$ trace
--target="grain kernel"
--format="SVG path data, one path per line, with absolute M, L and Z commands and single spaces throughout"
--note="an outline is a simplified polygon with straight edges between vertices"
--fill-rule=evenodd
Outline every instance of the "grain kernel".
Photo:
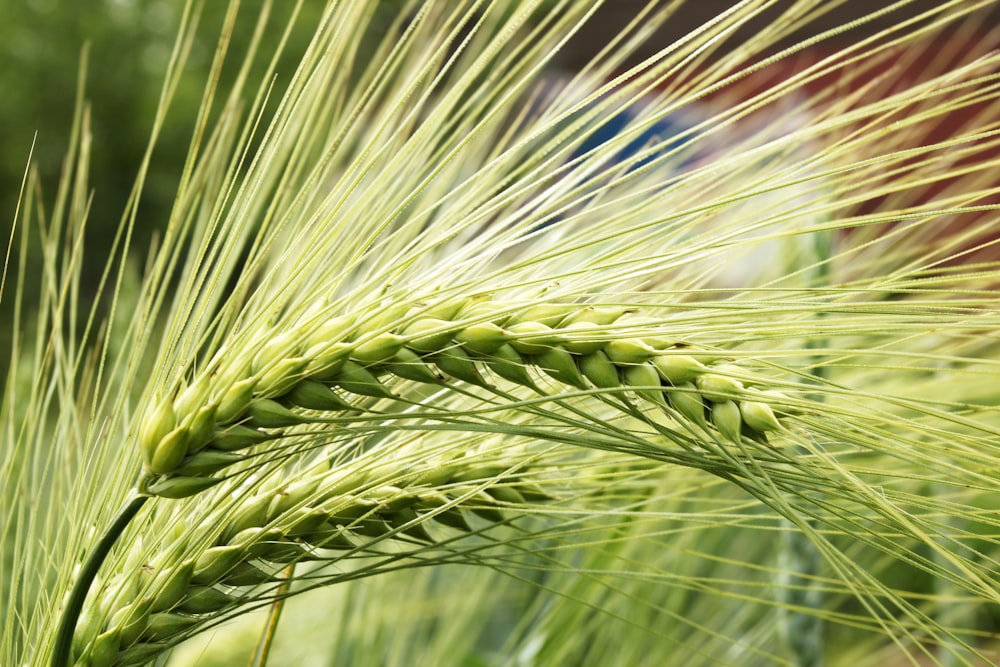
M 216 612 L 235 602 L 230 596 L 210 586 L 190 586 L 186 595 L 177 607 L 179 611 L 192 614 L 200 614 Z
M 195 584 L 210 585 L 217 581 L 238 563 L 245 559 L 245 554 L 242 548 L 235 546 L 217 546 L 205 550 L 196 560 L 194 573 L 190 581 Z
M 332 342 L 326 341 L 309 348 L 304 356 L 309 360 L 301 373 L 316 380 L 326 381 L 336 376 L 344 364 L 348 359 L 353 348 L 351 344 L 342 341 Z
M 583 376 L 577 367 L 572 355 L 564 349 L 559 347 L 552 347 L 535 356 L 532 360 L 541 370 L 556 380 L 564 384 L 583 389 L 587 386 Z
M 200 622 L 198 618 L 175 613 L 165 612 L 151 615 L 147 625 L 142 634 L 142 639 L 152 642 L 166 640 L 185 631 Z
M 606 346 L 604 350 L 610 360 L 617 365 L 632 364 L 639 364 L 644 362 L 651 358 L 656 354 L 656 350 L 647 344 L 644 340 L 637 338 L 623 338 L 610 341 Z
M 603 351 L 595 351 L 580 358 L 580 368 L 587 379 L 599 388 L 617 388 L 622 385 L 618 374 L 618 368 L 614 365 Z
M 726 400 L 713 404 L 711 411 L 711 416 L 713 424 L 717 427 L 724 437 L 734 442 L 739 442 L 741 435 L 742 419 L 739 408 L 734 401 Z
M 345 390 L 355 394 L 370 396 L 380 398 L 392 398 L 393 394 L 382 384 L 372 372 L 354 361 L 347 360 L 333 381 Z
M 468 383 L 483 386 L 489 385 L 480 374 L 473 359 L 460 347 L 451 347 L 434 354 L 431 358 L 434 364 L 446 374 Z
M 406 341 L 406 347 L 421 353 L 430 353 L 438 351 L 448 345 L 451 341 L 456 329 L 453 322 L 426 317 L 417 320 L 408 325 L 402 334 Z
M 157 448 L 161 441 L 174 430 L 176 423 L 176 417 L 171 400 L 161 400 L 149 418 L 143 421 L 140 427 L 138 438 L 142 454 L 147 465 L 151 464 Z
M 692 381 L 708 369 L 699 361 L 690 355 L 666 354 L 653 357 L 652 361 L 660 375 L 666 380 L 675 386 Z
M 280 396 L 288 392 L 296 382 L 302 379 L 309 360 L 305 357 L 296 357 L 281 360 L 259 373 L 255 393 L 258 398 L 272 398 Z
M 534 388 L 535 384 L 528 372 L 525 361 L 517 351 L 508 343 L 497 349 L 485 362 L 493 373 L 515 384 Z
M 608 341 L 586 335 L 594 330 L 602 328 L 597 323 L 586 321 L 575 321 L 560 330 L 565 333 L 566 341 L 563 346 L 568 352 L 575 354 L 584 355 L 603 350 Z
M 467 326 L 455 335 L 455 340 L 461 344 L 466 349 L 471 352 L 482 355 L 490 355 L 510 339 L 510 335 L 502 328 L 491 322 L 484 322 Z
M 297 425 L 306 422 L 303 418 L 288 408 L 275 401 L 268 399 L 256 399 L 251 402 L 248 411 L 250 425 L 260 428 L 276 428 Z
M 109 666 L 115 663 L 119 653 L 120 643 L 120 631 L 117 629 L 112 629 L 99 635 L 90 646 L 89 659 L 89 664 L 93 667 L 102 667 Z
M 626 366 L 623 371 L 624 378 L 626 385 L 633 388 L 636 394 L 646 400 L 665 407 L 666 403 L 662 389 L 659 389 L 661 383 L 659 373 L 651 364 L 645 363 Z
M 237 451 L 270 439 L 274 436 L 262 432 L 258 430 L 241 424 L 237 424 L 218 431 L 210 444 L 211 448 L 226 451 Z
M 156 445 L 149 468 L 153 473 L 162 474 L 172 472 L 183 460 L 187 454 L 188 448 L 188 429 L 182 426 L 175 429 L 171 432 Z
M 532 306 L 514 316 L 513 320 L 520 323 L 537 322 L 552 327 L 556 326 L 569 315 L 577 312 L 580 306 L 572 304 L 544 303 Z
M 251 366 L 252 375 L 258 375 L 282 361 L 288 358 L 297 356 L 298 336 L 293 330 L 289 330 L 271 335 L 264 341 Z
M 515 337 L 509 343 L 518 353 L 531 355 L 540 354 L 550 347 L 557 345 L 563 342 L 561 337 L 554 333 L 552 328 L 540 322 L 522 322 L 508 327 L 508 331 Z
M 216 407 L 212 405 L 207 405 L 192 412 L 192 416 L 185 422 L 189 429 L 188 442 L 188 454 L 195 454 L 204 448 L 213 438 L 217 421 L 216 416 Z
M 671 406 L 688 419 L 700 425 L 705 425 L 704 404 L 694 385 L 690 383 L 685 383 L 677 387 L 678 391 L 671 391 L 669 394 L 669 399 Z
M 175 470 L 175 474 L 182 476 L 191 476 L 205 474 L 210 474 L 220 469 L 245 459 L 242 455 L 224 451 L 214 451 L 210 450 L 199 452 L 186 458 L 179 467 Z
M 282 399 L 302 408 L 325 411 L 346 410 L 351 410 L 352 406 L 346 401 L 324 384 L 315 380 L 306 379 L 298 382 Z
M 247 378 L 232 385 L 223 396 L 216 411 L 216 419 L 218 423 L 225 424 L 237 421 L 244 415 L 253 397 L 253 390 L 256 384 L 256 378 Z
M 424 383 L 439 383 L 443 378 L 432 370 L 417 353 L 410 349 L 404 347 L 388 362 L 383 366 L 387 371 L 402 378 Z
M 384 332 L 356 346 L 351 353 L 351 358 L 361 364 L 366 365 L 376 364 L 392 358 L 404 345 L 406 339 L 390 332 Z
M 753 401 L 740 401 L 739 407 L 743 420 L 750 428 L 761 433 L 773 430 L 780 430 L 782 427 L 771 407 L 765 403 Z
M 709 400 L 720 402 L 732 399 L 738 397 L 743 391 L 743 386 L 741 382 L 728 376 L 710 373 L 704 373 L 695 378 L 695 384 L 700 392 Z
M 135 643 L 119 653 L 114 662 L 115 667 L 137 667 L 150 663 L 171 647 L 166 643 L 143 643 Z M 95 664 L 90 667 L 96 667 Z
M 150 609 L 154 614 L 174 607 L 180 600 L 189 585 L 194 572 L 194 564 L 193 560 L 188 560 L 177 566 L 172 566 L 166 569 L 161 569 L 157 572 L 151 585 L 153 596 L 151 600 Z
M 588 306 L 567 317 L 563 324 L 565 326 L 586 322 L 601 326 L 610 325 L 626 314 L 633 311 L 629 309 L 617 307 Z

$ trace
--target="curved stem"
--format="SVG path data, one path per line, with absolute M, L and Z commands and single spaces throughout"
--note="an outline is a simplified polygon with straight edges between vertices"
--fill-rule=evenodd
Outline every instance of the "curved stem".
M 127 503 L 88 556 L 74 584 L 69 598 L 61 616 L 52 656 L 51 667 L 68 667 L 71 663 L 71 644 L 77 621 L 90 588 L 97 573 L 114 544 L 142 506 L 150 497 L 145 495 L 138 495 Z

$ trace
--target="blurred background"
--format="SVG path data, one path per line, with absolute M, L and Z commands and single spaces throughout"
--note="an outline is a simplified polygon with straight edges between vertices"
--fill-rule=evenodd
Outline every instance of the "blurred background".
M 93 141 L 90 179 L 93 195 L 86 239 L 87 257 L 85 283 L 98 280 L 103 268 L 103 251 L 118 224 L 146 147 L 167 64 L 185 3 L 173 0 L 20 0 L 2 3 L 0 26 L 0 120 L 4 151 L 0 155 L 3 187 L 0 191 L 0 237 L 6 245 L 14 218 L 20 186 L 30 153 L 43 183 L 43 201 L 52 202 L 70 133 L 79 80 L 81 53 L 89 51 L 84 95 L 90 106 Z M 142 257 L 157 229 L 166 222 L 191 136 L 206 74 L 209 68 L 228 2 L 206 2 L 200 20 L 203 25 L 152 160 L 133 241 L 133 249 Z M 644 6 L 647 0 L 616 0 L 609 2 L 555 60 L 557 69 L 576 71 Z M 674 18 L 634 58 L 641 59 L 731 6 L 735 0 L 703 0 L 681 3 Z M 325 5 L 324 0 L 306 0 L 278 71 L 272 100 L 278 99 Z M 249 43 L 257 10 L 265 0 L 246 0 L 237 19 L 228 71 L 232 76 L 240 54 Z M 874 9 L 870 3 L 844 2 L 821 19 L 816 28 L 831 28 Z M 936 0 L 921 0 L 864 28 L 865 32 L 881 28 L 937 5 Z M 750 36 L 792 0 L 786 0 L 730 40 L 729 48 Z M 386 26 L 402 4 L 401 0 L 382 0 L 379 18 Z M 296 3 L 273 2 L 275 25 L 282 25 Z M 0 374 L 5 369 L 10 327 L 0 327 Z M 13 300 L 8 292 L 0 302 L 0 321 L 9 320 Z M 266 33 L 261 52 L 270 53 L 280 37 L 278 30 Z M 25 303 L 32 303 L 34 286 L 27 285 Z M 1000 5 L 994 11 L 992 25 L 1000 25 Z M 224 98 L 227 82 L 224 74 L 218 99 Z M 28 256 L 37 259 L 38 248 L 32 248 Z M 857 39 L 856 31 L 843 39 Z M 822 48 L 829 51 L 836 38 Z

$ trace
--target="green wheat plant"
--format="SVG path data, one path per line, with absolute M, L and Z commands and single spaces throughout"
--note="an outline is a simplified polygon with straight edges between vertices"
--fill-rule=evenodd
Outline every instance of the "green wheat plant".
M 0 413 L 0 664 L 5 665 L 749 665 L 998 664 L 1000 574 L 1000 299 L 1000 55 L 989 2 L 887 3 L 838 22 L 830 17 L 856 3 L 733 1 L 675 41 L 659 39 L 686 3 L 649 2 L 575 70 L 559 74 L 554 63 L 601 21 L 601 2 L 326 2 L 306 45 L 289 38 L 307 13 L 230 2 L 193 129 L 169 218 L 150 250 L 132 247 L 149 166 L 194 45 L 205 33 L 198 2 L 186 5 L 136 183 L 106 257 L 83 256 L 89 206 L 90 115 L 82 85 L 64 172 L 52 197 L 29 162 L 7 250 L 0 299 L 10 306 L 12 346 Z M 105 267 L 92 294 L 81 277 L 93 263 Z M 237 31 L 249 32 L 245 50 L 230 51 Z M 289 52 L 298 58 L 294 72 L 278 66 Z M 28 267 L 40 247 L 41 271 Z

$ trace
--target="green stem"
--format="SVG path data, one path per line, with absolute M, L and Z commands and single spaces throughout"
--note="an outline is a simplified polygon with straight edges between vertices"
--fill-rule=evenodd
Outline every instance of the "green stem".
M 73 586 L 70 596 L 61 616 L 51 662 L 51 667 L 68 667 L 71 663 L 71 648 L 73 636 L 79 616 L 88 593 L 98 571 L 115 543 L 142 506 L 150 497 L 145 495 L 137 495 L 126 504 L 89 555 Z
M 285 579 L 280 586 L 277 592 L 278 598 L 272 603 L 264 629 L 255 654 L 250 663 L 250 667 L 265 667 L 277 627 L 286 600 L 286 596 L 296 564 L 292 563 L 285 569 Z

